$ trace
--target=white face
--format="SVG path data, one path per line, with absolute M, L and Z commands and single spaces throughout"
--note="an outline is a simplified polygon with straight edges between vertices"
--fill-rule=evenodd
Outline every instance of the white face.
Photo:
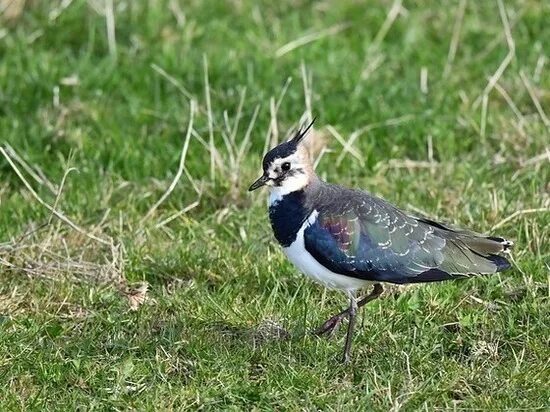
M 270 191 L 270 203 L 276 202 L 283 196 L 289 193 L 301 190 L 310 183 L 310 167 L 307 159 L 302 151 L 298 151 L 293 154 L 284 158 L 276 158 L 268 167 L 265 173 L 269 179 L 265 182 Z
M 249 191 L 255 190 L 265 185 L 269 186 L 271 197 L 271 203 L 278 200 L 284 195 L 304 189 L 311 181 L 315 177 L 307 149 L 301 143 L 301 141 L 313 123 L 311 123 L 305 130 L 299 130 L 294 138 L 277 146 L 269 151 L 264 157 L 262 163 L 263 175 L 259 178 L 249 187 Z

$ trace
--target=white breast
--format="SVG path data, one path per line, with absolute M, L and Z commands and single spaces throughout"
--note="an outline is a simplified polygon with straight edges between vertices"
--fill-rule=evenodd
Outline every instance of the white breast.
M 296 240 L 288 247 L 282 249 L 290 261 L 302 272 L 326 287 L 345 290 L 356 290 L 366 286 L 371 282 L 338 274 L 331 271 L 322 265 L 306 250 L 304 240 L 304 230 L 317 220 L 318 212 L 314 210 L 297 233 Z

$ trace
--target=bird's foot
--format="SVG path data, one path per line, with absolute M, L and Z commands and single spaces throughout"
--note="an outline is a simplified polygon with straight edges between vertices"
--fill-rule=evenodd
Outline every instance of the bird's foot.
M 313 332 L 318 336 L 326 335 L 330 337 L 337 331 L 343 319 L 348 316 L 348 309 L 332 317 L 325 322 L 317 329 Z

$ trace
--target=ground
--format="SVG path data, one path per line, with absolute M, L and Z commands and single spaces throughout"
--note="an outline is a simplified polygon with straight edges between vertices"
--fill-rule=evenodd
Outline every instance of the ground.
M 0 31 L 0 206 L 0 410 L 153 410 L 194 408 L 234 410 L 443 410 L 546 409 L 550 403 L 549 295 L 550 227 L 550 83 L 549 68 L 550 3 L 536 0 L 508 1 L 249 1 L 3 1 Z M 309 331 L 346 304 L 345 296 L 312 283 L 294 270 L 275 243 L 267 220 L 265 192 L 247 193 L 247 187 L 259 175 L 262 153 L 310 115 L 317 116 L 313 151 L 321 157 L 316 170 L 328 181 L 369 190 L 402 207 L 515 241 L 513 270 L 494 276 L 393 291 L 362 310 L 350 365 L 339 364 L 345 331 L 341 329 L 332 340 L 315 338 Z

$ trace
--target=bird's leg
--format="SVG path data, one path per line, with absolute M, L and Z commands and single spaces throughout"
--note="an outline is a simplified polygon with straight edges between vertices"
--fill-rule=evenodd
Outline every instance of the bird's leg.
M 332 335 L 337 329 L 344 318 L 349 315 L 350 307 L 335 315 L 321 325 L 315 332 L 316 335 L 320 335 L 327 334 Z M 359 308 L 363 306 L 373 300 L 379 297 L 383 291 L 382 285 L 378 283 L 375 283 L 372 292 L 357 302 L 357 307 Z
M 348 310 L 349 318 L 348 329 L 347 331 L 343 357 L 342 361 L 345 363 L 349 362 L 351 358 L 350 351 L 351 353 L 351 344 L 352 344 L 354 328 L 355 324 L 358 305 L 357 301 L 353 292 L 349 291 L 348 294 L 350 298 L 350 306 Z

